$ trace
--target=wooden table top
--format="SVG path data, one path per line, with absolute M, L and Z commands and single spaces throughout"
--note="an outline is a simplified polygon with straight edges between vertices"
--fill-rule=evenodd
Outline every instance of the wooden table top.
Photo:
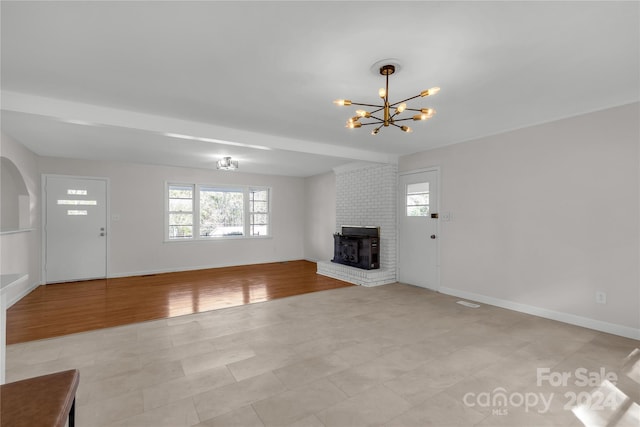
M 74 400 L 79 381 L 79 371 L 74 369 L 27 379 L 5 384 L 0 386 L 0 427 L 31 427 L 35 426 L 52 427 L 64 427 Z

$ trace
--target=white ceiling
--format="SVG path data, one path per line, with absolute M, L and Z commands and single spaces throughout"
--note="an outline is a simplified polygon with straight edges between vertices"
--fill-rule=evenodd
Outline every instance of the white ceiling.
M 640 15 L 638 2 L 591 1 L 581 2 L 447 2 L 304 1 L 98 2 L 56 1 L 34 2 L 1 1 L 1 55 L 2 131 L 40 155 L 127 161 L 214 169 L 215 160 L 227 154 L 240 161 L 240 171 L 308 177 L 352 161 L 396 161 L 399 156 L 639 100 Z M 351 130 L 343 126 L 356 108 L 334 106 L 331 101 L 339 97 L 365 103 L 378 103 L 377 91 L 385 82 L 371 65 L 389 57 L 401 63 L 401 70 L 390 78 L 390 101 L 407 98 L 435 85 L 443 88 L 437 96 L 416 99 L 409 107 L 434 107 L 438 112 L 432 120 L 410 124 L 415 130 L 409 135 L 394 128 L 384 128 L 378 136 L 370 136 L 371 127 Z M 166 133 L 194 136 L 201 140 L 168 137 Z

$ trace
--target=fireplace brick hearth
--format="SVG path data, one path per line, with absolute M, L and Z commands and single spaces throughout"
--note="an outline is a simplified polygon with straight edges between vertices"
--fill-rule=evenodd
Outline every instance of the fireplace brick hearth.
M 319 261 L 317 264 L 317 273 L 326 276 L 361 286 L 372 287 L 396 282 L 396 275 L 395 270 L 392 271 L 385 269 L 366 270 L 341 264 L 337 264 L 329 261 Z

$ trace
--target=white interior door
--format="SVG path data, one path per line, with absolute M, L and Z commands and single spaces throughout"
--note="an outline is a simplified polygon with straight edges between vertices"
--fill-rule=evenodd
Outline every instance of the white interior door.
M 45 181 L 46 204 L 45 209 L 45 277 L 46 283 L 102 278 L 106 278 L 107 248 L 107 205 L 107 182 L 103 179 L 46 176 Z
M 437 217 L 438 209 L 438 171 L 434 170 L 400 175 L 399 180 L 398 214 L 399 222 L 398 278 L 400 282 L 436 290 L 439 286 L 438 268 L 439 264 L 438 251 L 438 221 Z

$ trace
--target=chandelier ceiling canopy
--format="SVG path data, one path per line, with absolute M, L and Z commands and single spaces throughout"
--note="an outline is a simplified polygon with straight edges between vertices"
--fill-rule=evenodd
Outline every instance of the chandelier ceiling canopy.
M 396 65 L 392 64 L 383 64 L 379 69 L 379 73 L 385 77 L 385 87 L 380 89 L 378 93 L 383 102 L 383 105 L 360 103 L 345 99 L 334 100 L 335 105 L 344 106 L 354 105 L 361 106 L 370 107 L 370 110 L 356 110 L 356 116 L 350 118 L 347 122 L 346 127 L 351 129 L 369 125 L 377 125 L 371 132 L 372 136 L 378 134 L 382 127 L 394 126 L 405 132 L 412 132 L 411 127 L 404 125 L 398 125 L 397 122 L 410 121 L 422 121 L 430 119 L 435 114 L 435 110 L 431 108 L 408 108 L 407 102 L 416 98 L 429 96 L 438 93 L 441 88 L 435 87 L 423 91 L 416 95 L 403 100 L 392 103 L 389 102 L 389 76 L 396 72 Z M 400 114 L 406 111 L 416 112 L 412 117 L 399 118 Z M 363 122 L 363 118 L 370 121 Z

